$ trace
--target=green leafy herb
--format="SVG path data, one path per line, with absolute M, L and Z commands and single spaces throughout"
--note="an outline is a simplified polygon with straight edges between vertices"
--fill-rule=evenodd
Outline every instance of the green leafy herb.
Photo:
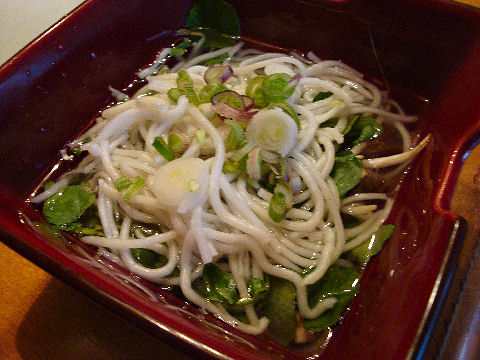
M 82 221 L 78 221 L 80 222 L 74 222 L 61 227 L 60 226 L 61 229 L 70 233 L 76 234 L 78 236 L 104 236 L 103 228 L 101 224 L 98 224 L 91 227 L 86 226 Z
M 237 301 L 235 305 L 237 310 L 246 305 L 255 303 L 264 298 L 264 297 L 268 292 L 270 288 L 270 279 L 267 274 L 266 280 L 256 278 L 252 278 L 248 280 L 247 284 L 248 290 L 250 297 L 242 298 Z
M 325 92 L 320 92 L 313 98 L 312 102 L 316 102 L 317 101 L 323 100 L 333 95 L 333 93 L 329 91 Z
M 185 54 L 187 48 L 193 44 L 193 42 L 189 40 L 188 40 L 179 44 L 172 48 L 171 52 L 170 50 L 170 55 L 177 56 L 181 56 Z
M 357 247 L 353 249 L 346 253 L 347 258 L 351 260 L 359 263 L 362 265 L 366 265 L 368 261 L 371 257 L 376 255 L 382 248 L 384 244 L 392 235 L 394 231 L 394 225 L 390 224 L 382 225 L 372 236 L 370 240 L 366 241 Z
M 322 123 L 320 125 L 321 128 L 330 127 L 332 128 L 336 126 L 338 122 L 338 118 L 337 117 L 333 117 Z
M 147 249 L 137 248 L 139 249 L 131 249 L 130 251 L 132 256 L 138 263 L 147 268 L 154 269 L 162 267 L 166 265 L 168 261 L 166 257 L 151 250 Z
M 219 302 L 225 302 L 231 305 L 235 304 L 238 298 L 238 295 L 235 281 L 232 276 L 222 270 L 216 265 L 212 263 L 207 263 L 204 267 L 202 274 L 202 283 L 199 291 L 204 295 L 206 299 Z
M 334 181 L 337 187 L 340 197 L 343 197 L 350 190 L 357 186 L 361 179 L 362 171 L 362 166 L 361 162 L 352 152 L 348 151 L 342 151 L 337 153 L 335 157 L 335 162 L 332 171 L 330 175 Z
M 79 219 L 82 214 L 95 202 L 95 195 L 86 191 L 79 185 L 74 185 L 72 186 L 68 186 L 44 202 L 43 209 L 43 213 L 48 222 L 55 225 L 60 226 L 72 223 Z
M 262 88 L 265 100 L 271 103 L 283 102 L 290 97 L 293 93 L 295 89 L 296 83 L 289 83 L 290 77 L 288 74 L 282 73 L 276 73 L 267 76 L 262 83 Z
M 273 277 L 271 278 L 270 291 L 265 296 L 262 302 L 263 304 L 263 312 L 268 318 L 270 320 L 268 328 L 275 339 L 282 344 L 287 345 L 294 339 L 296 325 L 295 320 L 296 294 L 295 286 L 290 282 L 286 280 Z
M 175 155 L 163 139 L 162 137 L 155 137 L 153 144 L 152 144 L 159 154 L 164 157 L 167 161 L 172 161 L 175 157 Z
M 241 32 L 240 26 L 236 12 L 233 6 L 222 0 L 196 0 L 187 18 L 187 27 L 191 29 L 198 28 L 209 28 L 223 34 L 234 36 L 239 36 Z
M 254 298 L 265 295 L 269 290 L 270 286 L 270 281 L 268 276 L 266 280 L 264 280 L 256 278 L 252 278 L 248 280 L 247 285 L 248 291 L 251 297 Z
M 349 229 L 359 225 L 363 222 L 362 221 L 356 217 L 355 217 L 351 215 L 342 213 L 341 216 L 343 224 L 345 229 Z
M 345 138 L 344 143 L 347 145 L 353 146 L 361 142 L 373 139 L 382 131 L 382 127 L 375 119 L 368 117 L 360 117 L 358 114 L 356 118 L 348 132 L 345 132 Z
M 333 266 L 328 269 L 323 277 L 315 283 L 307 287 L 308 298 L 310 307 L 315 306 L 320 301 L 334 296 L 337 300 L 333 308 L 329 309 L 316 319 L 308 320 L 304 321 L 304 327 L 309 330 L 314 331 L 319 331 L 338 322 L 342 314 L 353 296 L 358 293 L 359 289 L 358 281 L 360 274 L 353 269 L 336 266 Z

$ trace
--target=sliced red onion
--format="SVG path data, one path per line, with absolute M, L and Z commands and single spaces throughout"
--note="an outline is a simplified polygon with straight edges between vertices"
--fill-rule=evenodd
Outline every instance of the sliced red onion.
M 225 83 L 233 74 L 233 70 L 230 65 L 212 65 L 205 71 L 204 75 L 204 79 L 207 84 L 215 84 L 220 83 L 218 82 Z
M 290 77 L 289 83 L 292 83 L 297 81 L 302 78 L 302 75 L 301 74 L 298 74 L 294 75 L 291 79 Z
M 258 182 L 261 178 L 261 158 L 260 147 L 256 146 L 249 152 L 246 165 L 247 175 L 248 173 L 249 177 Z
M 258 112 L 256 111 L 250 111 L 246 110 L 245 101 L 250 101 L 245 99 L 245 97 L 232 90 L 227 90 L 218 93 L 211 97 L 211 101 L 219 115 L 227 118 L 241 120 L 248 120 Z M 249 110 L 251 107 L 249 103 Z
M 215 109 L 219 115 L 225 118 L 241 120 L 248 120 L 252 117 L 258 112 L 256 111 L 248 112 L 239 110 L 223 102 L 221 102 L 214 105 Z
M 241 95 L 244 105 L 244 110 L 247 111 L 251 110 L 254 106 L 255 104 L 254 100 L 250 97 L 246 95 Z

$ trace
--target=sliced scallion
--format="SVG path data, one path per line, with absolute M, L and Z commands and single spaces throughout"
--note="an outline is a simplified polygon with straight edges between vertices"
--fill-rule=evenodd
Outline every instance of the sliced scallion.
M 159 154 L 164 157 L 167 161 L 172 161 L 175 157 L 175 155 L 163 139 L 162 137 L 155 137 L 153 144 L 152 144 Z
M 123 198 L 125 201 L 129 201 L 130 199 L 134 194 L 137 191 L 144 185 L 145 181 L 144 179 L 139 176 L 137 176 L 134 180 L 133 182 L 128 188 L 124 194 Z
M 269 216 L 273 221 L 277 223 L 281 221 L 283 218 L 287 208 L 285 195 L 281 192 L 275 192 L 272 197 L 269 204 Z
M 131 186 L 132 185 L 132 181 L 130 178 L 126 177 L 121 177 L 117 179 L 116 183 L 116 187 L 119 192 L 125 190 Z

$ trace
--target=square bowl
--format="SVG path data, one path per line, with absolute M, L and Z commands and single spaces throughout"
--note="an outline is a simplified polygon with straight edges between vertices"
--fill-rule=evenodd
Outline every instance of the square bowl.
M 265 338 L 243 334 L 158 287 L 140 279 L 97 255 L 95 250 L 66 235 L 59 235 L 42 226 L 43 218 L 38 209 L 26 200 L 48 174 L 62 167 L 59 150 L 85 130 L 102 109 L 113 101 L 107 86 L 124 89 L 134 82 L 134 73 L 153 60 L 158 50 L 173 43 L 175 31 L 183 26 L 192 2 L 177 0 L 120 1 L 88 0 L 20 52 L 0 68 L 0 165 L 0 232 L 2 241 L 40 266 L 158 336 L 180 345 L 187 344 L 196 356 L 204 355 L 222 359 L 402 359 L 427 357 L 438 353 L 447 321 L 452 309 L 448 302 L 458 295 L 452 284 L 466 275 L 455 271 L 465 226 L 456 215 L 447 210 L 463 156 L 477 139 L 480 115 L 480 15 L 476 10 L 448 1 L 287 0 L 273 4 L 270 0 L 230 1 L 239 15 L 245 41 L 254 46 L 313 51 L 323 58 L 341 60 L 364 73 L 373 81 L 383 83 L 408 111 L 422 117 L 416 135 L 432 133 L 434 141 L 413 164 L 401 184 L 389 221 L 397 226 L 395 233 L 378 256 L 366 267 L 361 280 L 361 291 L 325 345 L 302 350 L 283 347 Z

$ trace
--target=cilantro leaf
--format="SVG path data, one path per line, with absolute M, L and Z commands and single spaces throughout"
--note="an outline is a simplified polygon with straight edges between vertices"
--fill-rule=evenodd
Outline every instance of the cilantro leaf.
M 358 114 L 357 116 L 351 125 L 351 129 L 347 132 L 345 132 L 344 144 L 351 147 L 361 142 L 373 139 L 382 131 L 381 125 L 374 119 L 370 117 L 360 117 Z
M 231 305 L 235 304 L 238 298 L 236 283 L 232 276 L 222 270 L 216 265 L 212 263 L 207 263 L 204 268 L 202 275 L 202 283 L 200 287 L 200 291 L 205 298 L 212 301 L 225 302 Z
M 263 312 L 269 320 L 269 324 L 268 328 L 275 339 L 282 344 L 287 345 L 294 339 L 296 326 L 295 321 L 296 291 L 295 286 L 290 282 L 286 280 L 273 277 L 271 279 L 270 290 L 265 296 L 263 303 Z
M 346 253 L 347 258 L 353 261 L 355 261 L 363 265 L 365 265 L 372 256 L 376 255 L 380 251 L 384 244 L 392 235 L 394 231 L 394 225 L 390 224 L 382 225 L 372 236 L 369 240 L 364 242 L 360 245 Z
M 362 170 L 362 166 L 361 162 L 352 152 L 348 151 L 342 151 L 337 153 L 335 157 L 335 162 L 332 170 L 330 174 L 336 185 L 339 193 L 339 196 L 342 197 L 350 190 L 354 188 L 360 182 L 361 178 Z
M 57 226 L 63 226 L 74 222 L 79 219 L 82 214 L 95 202 L 95 195 L 85 190 L 79 185 L 75 185 L 71 186 L 68 186 L 44 202 L 43 213 L 48 222 Z
M 160 268 L 166 265 L 168 261 L 166 257 L 153 251 L 148 249 L 138 248 L 134 248 L 130 250 L 130 251 L 133 258 L 139 263 L 143 266 L 152 269 Z
M 191 9 L 186 21 L 187 27 L 191 29 L 196 28 L 207 28 L 215 30 L 220 33 L 235 36 L 239 36 L 241 32 L 239 21 L 235 10 L 233 6 L 222 0 L 195 0 L 192 9 Z
M 354 295 L 358 293 L 359 289 L 358 281 L 360 274 L 353 269 L 336 266 L 333 266 L 328 269 L 323 277 L 315 283 L 307 287 L 308 298 L 310 307 L 314 306 L 320 301 L 334 296 L 337 300 L 334 306 L 315 319 L 305 321 L 303 326 L 307 329 L 313 331 L 319 331 L 338 322 L 341 315 Z

